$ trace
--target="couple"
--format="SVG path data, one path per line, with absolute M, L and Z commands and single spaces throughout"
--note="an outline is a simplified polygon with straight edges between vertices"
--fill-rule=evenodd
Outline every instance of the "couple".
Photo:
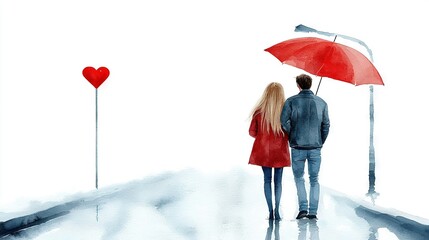
M 321 161 L 321 149 L 328 135 L 330 124 L 327 103 L 319 97 L 314 95 L 310 89 L 312 84 L 312 78 L 304 73 L 296 77 L 297 88 L 301 91 L 285 101 L 284 92 L 282 85 L 274 82 L 269 84 L 251 114 L 252 118 L 248 134 L 255 138 L 250 158 L 249 164 L 262 166 L 264 177 L 264 192 L 268 207 L 270 220 L 274 219 L 281 220 L 279 209 L 282 191 L 282 179 L 283 167 L 292 167 L 298 198 L 299 212 L 296 219 L 308 218 L 316 220 L 319 200 L 319 188 L 318 177 Z M 305 186 L 304 175 L 306 161 L 307 161 L 310 182 L 309 201 Z M 274 169 L 274 187 L 275 205 L 273 209 L 271 183 Z M 289 153 L 289 145 L 291 150 Z

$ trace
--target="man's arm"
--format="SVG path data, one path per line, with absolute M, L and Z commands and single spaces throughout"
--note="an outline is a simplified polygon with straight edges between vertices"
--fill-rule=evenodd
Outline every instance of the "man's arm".
M 323 144 L 326 140 L 329 133 L 330 123 L 330 121 L 328 111 L 328 106 L 326 105 L 323 112 L 323 117 L 321 129 L 322 142 Z
M 281 115 L 281 123 L 282 127 L 286 132 L 289 136 L 291 127 L 290 123 L 291 107 L 290 101 L 286 101 L 283 107 Z

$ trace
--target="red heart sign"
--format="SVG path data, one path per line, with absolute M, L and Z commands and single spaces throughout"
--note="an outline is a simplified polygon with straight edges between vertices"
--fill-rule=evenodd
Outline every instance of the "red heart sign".
M 95 68 L 91 67 L 85 67 L 82 72 L 83 76 L 97 89 L 108 77 L 110 73 L 108 69 L 105 67 L 100 67 L 96 70 Z

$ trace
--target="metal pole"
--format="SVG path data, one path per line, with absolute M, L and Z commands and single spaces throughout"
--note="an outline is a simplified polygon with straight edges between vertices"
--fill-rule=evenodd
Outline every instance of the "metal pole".
M 97 191 L 98 189 L 98 90 L 97 87 L 95 92 L 96 100 L 95 98 L 96 107 L 96 111 L 95 109 L 96 114 L 95 118 L 96 122 L 96 128 L 95 126 L 96 131 L 95 148 L 95 166 L 96 170 L 95 179 L 95 184 Z M 98 223 L 99 217 L 99 206 L 97 203 L 96 210 L 96 220 Z
M 373 136 L 374 130 L 374 105 L 373 92 L 374 90 L 372 85 L 369 86 L 370 94 L 370 136 L 369 157 L 369 175 L 368 173 L 369 181 L 369 187 L 367 195 L 368 197 L 369 195 L 373 203 L 375 203 L 375 200 L 379 194 L 375 190 L 375 179 L 376 181 L 375 172 L 375 152 Z
M 95 110 L 96 114 L 95 118 L 96 122 L 96 130 L 95 147 L 95 166 L 96 170 L 95 183 L 96 189 L 98 189 L 98 90 L 96 87 L 95 91 L 95 95 L 96 99 L 95 100 L 96 108 Z
M 374 111 L 373 90 L 373 85 L 369 86 L 370 90 L 370 136 L 369 157 L 369 188 L 368 193 L 372 193 L 375 192 L 375 153 L 373 137 L 374 127 Z

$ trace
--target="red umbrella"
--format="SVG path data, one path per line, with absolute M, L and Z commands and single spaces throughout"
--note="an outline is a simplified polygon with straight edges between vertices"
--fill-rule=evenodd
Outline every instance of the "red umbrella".
M 264 50 L 273 55 L 281 62 L 304 70 L 312 74 L 322 77 L 327 77 L 356 85 L 369 84 L 373 84 L 384 85 L 381 76 L 375 67 L 367 57 L 355 49 L 345 45 L 336 42 L 314 37 L 305 37 L 301 38 L 296 38 L 284 41 L 270 47 Z

